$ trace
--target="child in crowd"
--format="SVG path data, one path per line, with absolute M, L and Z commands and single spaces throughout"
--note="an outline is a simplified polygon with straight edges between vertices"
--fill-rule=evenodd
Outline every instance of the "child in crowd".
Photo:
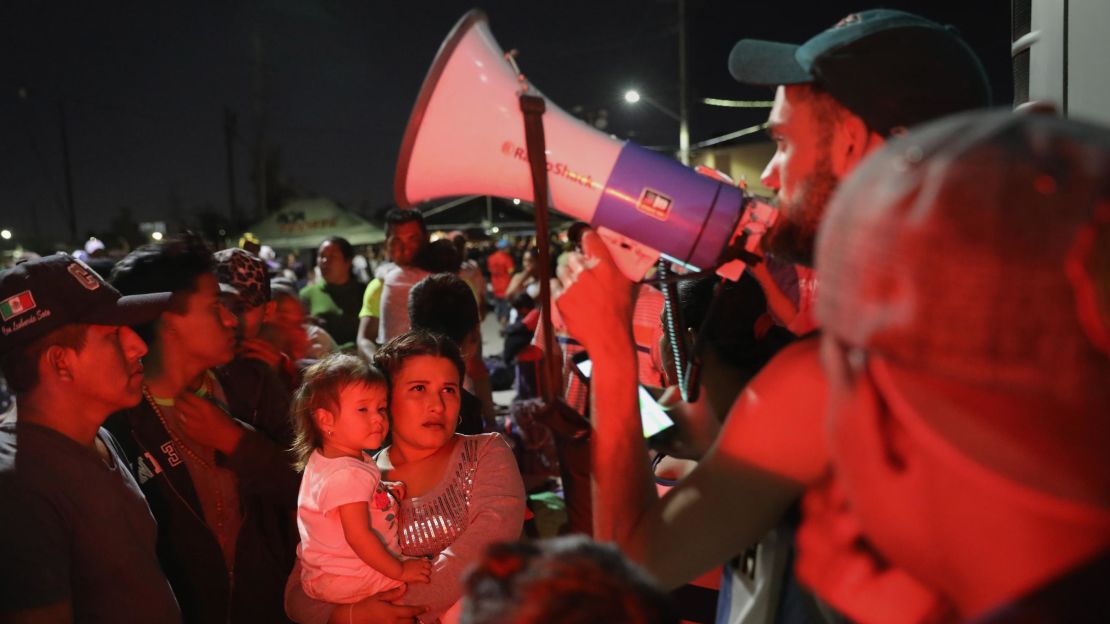
M 302 567 L 302 584 L 308 596 L 334 604 L 349 604 L 404 583 L 428 582 L 431 564 L 425 559 L 403 559 L 398 556 L 398 502 L 381 481 L 379 468 L 363 450 L 381 448 L 388 432 L 388 386 L 383 375 L 355 356 L 339 354 L 324 359 L 305 370 L 304 382 L 294 397 L 292 412 L 297 434 L 294 450 L 298 457 L 298 468 L 304 472 L 298 499 L 298 524 L 301 540 L 298 552 Z

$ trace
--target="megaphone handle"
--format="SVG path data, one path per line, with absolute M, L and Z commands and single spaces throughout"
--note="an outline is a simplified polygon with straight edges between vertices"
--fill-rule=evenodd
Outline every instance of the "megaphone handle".
M 544 130 L 542 117 L 546 108 L 542 97 L 522 93 L 519 97 L 520 105 L 524 120 L 525 138 L 532 179 L 534 215 L 535 221 L 539 271 L 541 316 L 544 356 L 541 366 L 545 382 L 541 384 L 544 394 L 543 399 L 551 406 L 562 393 L 562 363 L 556 356 L 552 319 L 552 307 L 550 287 L 551 275 L 550 239 L 548 225 L 548 185 Z

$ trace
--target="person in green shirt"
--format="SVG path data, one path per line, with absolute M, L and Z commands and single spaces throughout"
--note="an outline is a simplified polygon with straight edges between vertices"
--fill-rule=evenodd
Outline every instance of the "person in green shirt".
M 319 322 L 335 339 L 341 349 L 349 349 L 355 346 L 359 323 L 359 312 L 362 306 L 362 295 L 366 285 L 358 280 L 352 272 L 354 250 L 350 243 L 342 237 L 334 236 L 324 240 L 319 247 L 317 259 L 322 279 L 301 289 L 300 296 L 306 307 L 308 314 Z
M 381 313 L 380 309 L 381 299 L 384 282 L 380 277 L 374 277 L 369 283 L 364 291 L 362 308 L 359 313 L 360 328 L 357 342 L 359 355 L 371 362 L 377 346 L 376 339 Z

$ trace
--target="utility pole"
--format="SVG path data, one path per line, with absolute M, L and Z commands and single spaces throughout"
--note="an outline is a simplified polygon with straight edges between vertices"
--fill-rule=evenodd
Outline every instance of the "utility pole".
M 237 136 L 237 116 L 230 108 L 225 106 L 224 111 L 224 125 L 228 196 L 228 212 L 230 224 L 233 229 L 237 227 L 235 176 L 234 171 L 234 142 Z
M 74 196 L 73 189 L 69 148 L 67 126 L 64 105 L 64 100 L 60 99 L 58 103 L 60 130 L 62 143 L 63 163 L 66 192 L 66 205 L 71 242 L 78 242 Z
M 678 0 L 678 4 L 679 74 L 679 159 L 683 165 L 689 166 L 690 161 L 687 98 L 686 45 L 686 33 L 685 0 Z
M 257 126 L 257 134 L 255 146 L 256 187 L 257 217 L 262 219 L 267 213 L 267 189 L 268 185 L 266 131 L 268 105 L 266 71 L 264 56 L 264 43 L 262 34 L 259 30 L 253 34 L 253 44 L 255 65 L 254 86 L 254 110 Z

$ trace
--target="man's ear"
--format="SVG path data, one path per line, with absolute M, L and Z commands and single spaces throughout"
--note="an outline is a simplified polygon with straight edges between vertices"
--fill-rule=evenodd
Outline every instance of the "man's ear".
M 42 361 L 45 362 L 45 372 L 50 373 L 65 382 L 73 382 L 73 374 L 70 355 L 73 351 L 59 345 L 54 345 L 47 348 L 43 355 Z M 42 368 L 39 373 L 43 372 Z
M 873 378 L 873 373 L 866 364 L 866 356 L 862 350 L 835 348 L 833 340 L 822 340 L 822 369 L 829 382 L 831 403 L 838 404 L 837 410 L 842 414 L 849 414 L 865 426 L 856 430 L 855 442 L 873 450 L 867 453 L 882 462 L 882 467 L 896 474 L 904 473 L 909 469 L 912 443 L 908 433 L 898 421 Z
M 868 402 L 872 408 L 867 411 L 866 417 L 872 420 L 872 429 L 877 437 L 877 444 L 887 468 L 896 473 L 906 473 L 910 468 L 912 453 L 912 443 L 906 430 L 892 411 L 892 407 L 884 398 L 868 372 L 860 375 L 855 382 L 860 386 L 860 390 L 866 392 L 870 395 Z
M 881 135 L 869 129 L 860 117 L 848 111 L 843 111 L 837 124 L 838 128 L 837 139 L 833 142 L 836 147 L 833 157 L 834 171 L 842 178 L 849 173 L 873 150 L 884 144 L 884 140 Z
M 163 312 L 158 318 L 154 327 L 154 335 L 161 337 L 163 334 L 169 336 L 178 334 L 177 323 L 186 316 L 184 311 L 179 312 L 171 308 Z

